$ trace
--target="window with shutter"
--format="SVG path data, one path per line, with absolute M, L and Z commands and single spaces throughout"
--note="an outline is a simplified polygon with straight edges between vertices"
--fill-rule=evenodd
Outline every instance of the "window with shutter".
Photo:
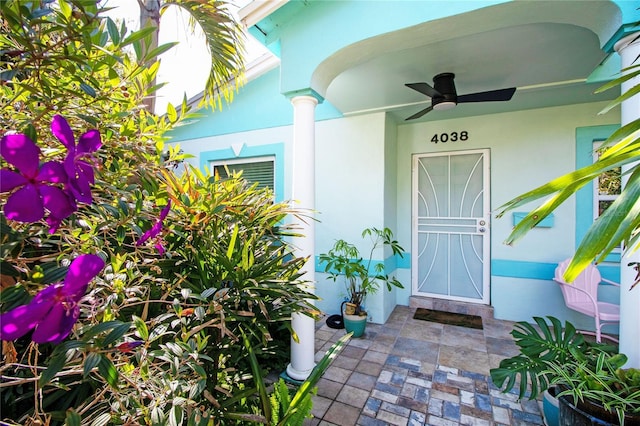
M 274 189 L 275 181 L 275 157 L 260 157 L 256 158 L 244 158 L 235 160 L 217 161 L 211 163 L 212 171 L 217 174 L 222 178 L 226 178 L 230 174 L 236 173 L 242 171 L 242 177 L 250 183 L 258 183 L 258 188 L 266 188 Z
M 251 182 L 258 182 L 261 188 L 268 187 L 273 190 L 274 201 L 282 202 L 286 194 L 285 187 L 285 163 L 284 159 L 285 143 L 273 143 L 271 144 L 247 145 L 248 144 L 235 145 L 235 148 L 231 147 L 208 151 L 200 152 L 199 166 L 203 169 L 209 170 L 212 175 L 217 171 L 219 176 L 226 176 L 225 165 L 230 172 L 242 170 L 244 178 Z

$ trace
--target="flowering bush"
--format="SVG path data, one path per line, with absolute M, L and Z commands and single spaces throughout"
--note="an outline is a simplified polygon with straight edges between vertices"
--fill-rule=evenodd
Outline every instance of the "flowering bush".
M 179 110 L 170 105 L 166 116 L 158 117 L 141 108 L 143 98 L 151 93 L 157 64 L 143 42 L 150 32 L 145 29 L 128 34 L 126 28 L 102 17 L 103 12 L 95 1 L 23 2 L 1 1 L 2 33 L 0 40 L 0 138 L 0 279 L 0 334 L 2 349 L 0 411 L 7 424 L 234 424 L 241 419 L 268 424 L 270 410 L 258 394 L 264 388 L 258 363 L 277 350 L 272 336 L 288 326 L 293 312 L 312 313 L 311 296 L 304 288 L 299 269 L 306 260 L 295 256 L 288 242 L 300 214 L 283 203 L 274 203 L 270 190 L 258 190 L 237 177 L 222 181 L 190 167 L 177 175 L 170 166 L 184 159 L 177 148 L 165 148 L 166 131 L 192 116 L 185 102 Z

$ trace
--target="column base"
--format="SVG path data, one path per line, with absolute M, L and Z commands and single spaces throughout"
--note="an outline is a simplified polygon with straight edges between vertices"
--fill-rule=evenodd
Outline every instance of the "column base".
M 297 380 L 293 378 L 287 374 L 287 371 L 282 371 L 284 372 L 280 373 L 279 378 L 283 379 L 286 383 L 292 384 L 299 387 L 304 381 L 302 380 Z
M 293 368 L 291 364 L 288 365 L 285 372 L 282 374 L 286 374 L 290 379 L 301 382 L 307 379 L 315 367 L 315 362 L 312 368 L 305 371 L 299 371 Z M 288 379 L 283 377 L 285 381 Z

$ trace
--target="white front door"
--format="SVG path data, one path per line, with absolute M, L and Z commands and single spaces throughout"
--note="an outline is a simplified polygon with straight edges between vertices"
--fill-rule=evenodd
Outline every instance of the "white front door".
M 489 149 L 430 154 L 414 154 L 412 169 L 413 188 L 412 225 L 412 277 L 413 295 L 441 298 L 485 304 L 489 303 L 490 254 Z

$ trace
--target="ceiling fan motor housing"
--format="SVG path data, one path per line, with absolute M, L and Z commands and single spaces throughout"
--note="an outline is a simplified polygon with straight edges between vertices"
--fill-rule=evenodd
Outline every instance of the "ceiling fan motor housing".
M 433 79 L 434 85 L 434 89 L 439 92 L 441 96 L 434 96 L 432 99 L 432 105 L 436 105 L 442 102 L 450 102 L 457 103 L 457 94 L 454 82 L 455 75 L 452 73 L 442 73 L 437 75 Z

